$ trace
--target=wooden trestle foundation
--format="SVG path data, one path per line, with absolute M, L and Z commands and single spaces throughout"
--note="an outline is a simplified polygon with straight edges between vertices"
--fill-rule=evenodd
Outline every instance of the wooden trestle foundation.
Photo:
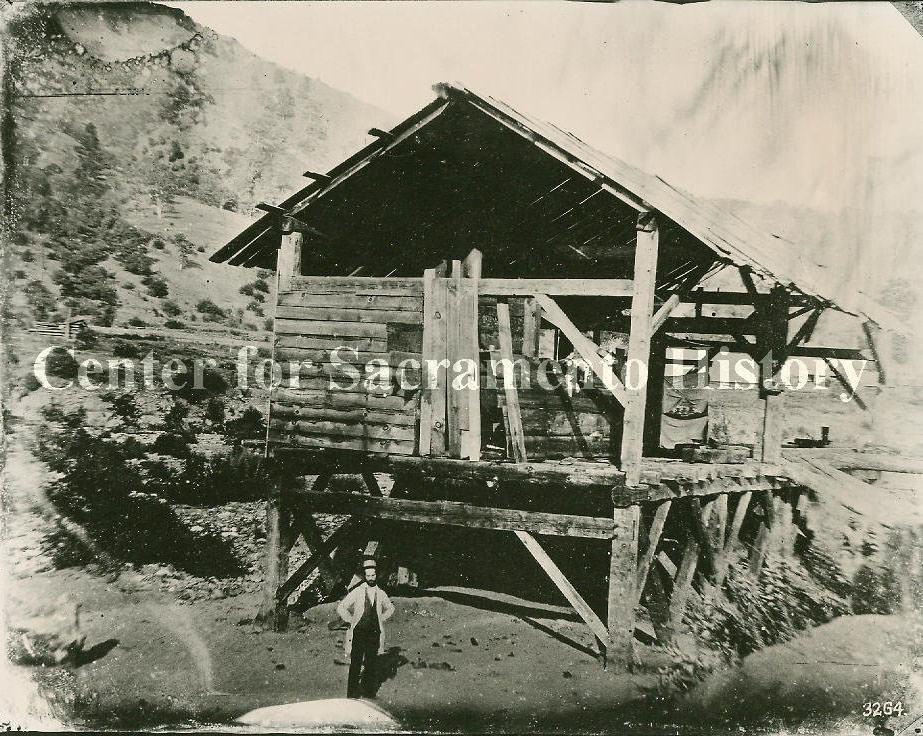
M 326 593 L 337 589 L 337 568 L 333 561 L 339 547 L 374 553 L 380 542 L 368 522 L 377 519 L 495 530 L 514 533 L 596 637 L 603 658 L 629 664 L 633 661 L 635 633 L 667 642 L 680 627 L 688 598 L 694 587 L 707 593 L 720 590 L 733 558 L 748 547 L 751 573 L 757 574 L 767 550 L 791 555 L 801 517 L 802 489 L 784 475 L 778 466 L 767 464 L 699 464 L 665 460 L 643 459 L 638 487 L 628 487 L 623 471 L 608 463 L 574 460 L 520 463 L 382 454 L 327 448 L 269 447 L 273 481 L 268 508 L 268 544 L 266 582 L 261 618 L 277 630 L 286 626 L 288 600 L 319 567 L 316 579 Z M 611 546 L 606 612 L 597 613 L 546 552 L 538 538 L 543 535 L 596 539 Z M 491 505 L 436 499 L 418 492 L 426 482 L 430 489 L 450 482 L 457 493 L 459 485 L 489 489 Z M 609 514 L 560 513 L 562 499 L 588 495 L 605 498 Z M 510 507 L 508 489 L 527 487 L 534 506 L 541 507 L 541 498 L 556 499 L 555 512 Z M 316 513 L 348 514 L 351 518 L 325 539 L 312 516 Z M 337 474 L 362 475 L 365 492 L 330 491 L 330 480 Z M 289 570 L 288 553 L 300 534 L 311 554 L 297 569 Z M 385 496 L 374 474 L 387 473 L 395 479 L 393 490 Z M 304 480 L 307 475 L 317 477 L 309 489 Z

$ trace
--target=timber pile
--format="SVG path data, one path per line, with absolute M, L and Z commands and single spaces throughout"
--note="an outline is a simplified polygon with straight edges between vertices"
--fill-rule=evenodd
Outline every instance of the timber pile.
M 283 365 L 283 386 L 272 391 L 270 409 L 270 440 L 294 446 L 340 448 L 401 455 L 413 455 L 416 445 L 417 388 L 421 377 L 419 368 L 422 348 L 423 286 L 420 278 L 377 279 L 357 277 L 328 278 L 296 277 L 280 293 L 276 309 L 274 358 Z M 401 365 L 407 359 L 415 360 L 414 368 Z M 388 365 L 387 376 L 380 366 Z

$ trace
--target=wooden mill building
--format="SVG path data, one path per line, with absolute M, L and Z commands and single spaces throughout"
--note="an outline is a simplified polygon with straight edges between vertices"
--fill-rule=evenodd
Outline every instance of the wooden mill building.
M 804 349 L 824 309 L 856 314 L 871 340 L 884 318 L 861 294 L 832 294 L 825 271 L 808 250 L 775 235 L 757 231 L 731 213 L 590 147 L 568 133 L 458 85 L 437 85 L 437 99 L 389 131 L 372 129 L 375 141 L 327 173 L 306 172 L 312 182 L 279 205 L 261 205 L 267 213 L 212 256 L 212 261 L 278 270 L 273 357 L 299 363 L 271 393 L 267 454 L 277 472 L 270 494 L 265 615 L 284 626 L 286 599 L 317 569 L 329 573 L 331 553 L 348 538 L 351 521 L 325 540 L 310 515 L 315 512 L 348 514 L 367 531 L 370 549 L 378 541 L 361 520 L 385 519 L 513 532 L 593 632 L 603 650 L 624 657 L 641 613 L 662 637 L 678 625 L 692 585 L 722 586 L 731 557 L 747 547 L 754 570 L 768 547 L 791 552 L 808 482 L 822 480 L 781 457 L 784 393 L 776 375 L 788 356 L 809 354 L 828 360 L 864 357 L 841 347 Z M 762 427 L 751 445 L 670 457 L 661 442 L 664 373 L 668 349 L 693 346 L 711 360 L 723 345 L 761 360 Z M 609 549 L 605 611 L 593 606 L 547 552 L 546 535 L 592 539 Z M 555 380 L 576 360 L 594 381 L 578 392 Z M 362 474 L 367 493 L 330 491 L 329 480 L 337 473 Z M 312 554 L 299 569 L 288 571 L 287 553 L 301 532 Z M 374 380 L 347 380 L 342 356 L 360 366 L 377 360 Z M 505 358 L 532 380 L 525 382 L 493 367 Z M 389 496 L 382 493 L 373 473 L 389 473 L 396 480 Z M 459 365 L 474 366 L 476 385 L 460 374 Z M 297 479 L 305 474 L 319 476 L 310 491 Z M 717 273 L 725 287 L 712 288 Z

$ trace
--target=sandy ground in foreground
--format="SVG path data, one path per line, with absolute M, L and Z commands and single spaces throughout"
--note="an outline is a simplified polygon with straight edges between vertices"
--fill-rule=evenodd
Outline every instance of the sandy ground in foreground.
M 715 674 L 686 696 L 659 697 L 657 667 L 668 663 L 666 656 L 640 648 L 643 666 L 631 672 L 613 665 L 605 672 L 591 650 L 591 636 L 568 610 L 477 590 L 439 589 L 394 599 L 397 610 L 389 626 L 383 683 L 375 700 L 408 728 L 475 731 L 662 732 L 664 724 L 685 723 L 680 732 L 737 732 L 740 724 L 808 725 L 809 732 L 869 734 L 875 724 L 860 717 L 865 701 L 904 700 L 907 719 L 923 715 L 919 666 L 912 666 L 923 645 L 920 620 L 906 616 L 844 617 L 744 659 L 742 666 Z M 53 513 L 41 492 L 48 470 L 25 453 L 9 456 L 5 481 L 4 596 L 8 625 L 28 628 L 37 622 L 60 619 L 62 594 L 81 607 L 81 628 L 87 635 L 86 647 L 98 657 L 78 668 L 17 666 L 4 673 L 0 707 L 10 725 L 65 725 L 152 726 L 159 723 L 226 723 L 256 707 L 345 695 L 347 671 L 333 604 L 320 605 L 293 619 L 287 633 L 268 632 L 252 623 L 259 595 L 252 592 L 191 604 L 164 590 L 151 576 L 129 569 L 108 577 L 90 568 L 55 569 L 39 547 Z M 14 685 L 36 681 L 40 688 Z

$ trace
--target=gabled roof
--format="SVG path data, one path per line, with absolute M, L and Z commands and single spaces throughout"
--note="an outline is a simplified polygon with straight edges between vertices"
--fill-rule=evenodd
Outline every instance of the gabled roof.
M 778 235 L 756 229 L 729 209 L 712 200 L 697 197 L 673 186 L 658 176 L 649 174 L 613 156 L 600 152 L 574 136 L 546 122 L 530 118 L 501 101 L 475 92 L 459 84 L 440 84 L 435 87 L 439 98 L 333 169 L 323 178 L 312 183 L 284 201 L 280 206 L 293 212 L 300 211 L 378 156 L 437 117 L 448 104 L 465 103 L 494 119 L 605 189 L 608 193 L 640 211 L 650 209 L 659 211 L 708 247 L 718 256 L 738 266 L 748 266 L 758 275 L 848 313 L 869 319 L 885 327 L 900 327 L 895 318 L 875 301 L 860 293 L 844 293 L 836 287 L 835 264 L 816 263 L 809 244 L 798 244 Z M 212 256 L 210 260 L 235 265 L 252 265 L 278 246 L 278 236 L 273 234 L 273 215 L 266 215 L 251 225 Z

